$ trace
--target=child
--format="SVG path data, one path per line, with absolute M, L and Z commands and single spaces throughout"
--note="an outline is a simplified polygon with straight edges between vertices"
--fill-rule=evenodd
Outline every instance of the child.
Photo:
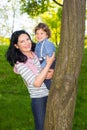
M 35 52 L 38 57 L 41 64 L 42 69 L 43 68 L 46 66 L 46 57 L 47 55 L 51 57 L 53 53 L 54 51 L 55 53 L 55 47 L 53 43 L 48 40 L 50 38 L 51 34 L 50 30 L 46 24 L 44 23 L 39 23 L 35 28 L 35 35 L 37 42 L 35 49 Z M 49 76 L 48 77 L 44 82 L 46 85 L 48 89 L 50 89 L 51 81 L 51 79 L 53 75 L 55 64 L 55 60 L 54 62 L 49 70 Z
M 33 44 L 29 34 L 26 31 L 22 30 L 18 30 L 20 31 L 16 31 L 12 34 L 10 42 L 10 45 L 8 49 L 6 54 L 7 60 L 10 64 L 10 65 L 14 67 L 14 72 L 21 75 L 21 76 L 26 84 L 27 87 L 30 94 L 32 105 L 32 109 L 34 117 L 35 123 L 35 130 L 44 130 L 44 121 L 46 109 L 46 105 L 47 99 L 49 92 L 45 85 L 43 81 L 45 79 L 49 69 L 54 59 L 54 53 L 51 58 L 47 56 L 46 64 L 45 68 L 41 71 L 40 63 L 39 62 L 37 57 L 33 51 L 32 53 L 32 44 Z

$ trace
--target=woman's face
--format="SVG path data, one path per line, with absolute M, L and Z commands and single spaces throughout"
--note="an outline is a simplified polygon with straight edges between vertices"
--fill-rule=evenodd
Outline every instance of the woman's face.
M 18 39 L 18 43 L 16 44 L 15 45 L 15 46 L 18 50 L 19 48 L 21 52 L 25 54 L 31 50 L 31 48 L 32 44 L 30 39 L 28 35 L 26 34 L 21 34 Z

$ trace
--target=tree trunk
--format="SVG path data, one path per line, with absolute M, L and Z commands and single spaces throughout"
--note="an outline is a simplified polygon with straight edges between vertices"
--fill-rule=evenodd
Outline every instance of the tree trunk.
M 55 71 L 50 92 L 48 99 L 47 105 L 47 109 L 45 121 L 45 129 L 43 130 L 71 130 L 72 128 L 75 106 L 76 101 L 77 89 L 78 78 L 81 66 L 82 59 L 84 47 L 84 43 L 85 25 L 85 12 L 86 0 L 64 0 L 63 10 L 62 19 L 61 35 L 61 39 L 58 52 L 57 60 L 56 64 Z

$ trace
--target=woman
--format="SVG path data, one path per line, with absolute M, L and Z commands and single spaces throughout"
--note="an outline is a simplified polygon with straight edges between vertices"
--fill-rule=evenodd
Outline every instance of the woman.
M 32 109 L 34 117 L 35 123 L 35 129 L 38 130 L 44 130 L 44 121 L 46 109 L 46 105 L 47 99 L 49 92 L 49 91 L 46 86 L 45 87 L 44 81 L 46 77 L 50 67 L 54 60 L 55 54 L 52 55 L 52 57 L 47 56 L 46 59 L 47 59 L 46 62 L 47 62 L 45 68 L 41 70 L 40 64 L 38 59 L 34 52 L 32 51 L 32 47 L 33 43 L 31 39 L 29 34 L 26 31 L 22 30 L 18 30 L 20 31 L 15 31 L 12 35 L 10 41 L 10 45 L 8 49 L 6 54 L 7 60 L 10 64 L 12 66 L 14 66 L 14 72 L 21 75 L 21 76 L 26 84 L 27 87 L 30 94 L 32 105 Z

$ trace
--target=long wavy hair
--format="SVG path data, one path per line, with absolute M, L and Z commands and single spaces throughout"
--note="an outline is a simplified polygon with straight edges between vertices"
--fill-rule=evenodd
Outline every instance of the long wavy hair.
M 29 39 L 31 40 L 32 46 L 31 50 L 34 51 L 35 45 L 35 44 L 31 39 L 30 35 L 24 30 L 18 30 L 20 31 L 15 31 L 12 35 L 10 40 L 10 44 L 7 50 L 6 54 L 6 58 L 10 65 L 13 66 L 14 66 L 14 65 L 17 61 L 22 62 L 26 62 L 27 58 L 27 56 L 23 54 L 20 50 L 15 47 L 15 46 L 13 45 L 18 43 L 18 39 L 21 34 L 25 34 L 28 35 Z

